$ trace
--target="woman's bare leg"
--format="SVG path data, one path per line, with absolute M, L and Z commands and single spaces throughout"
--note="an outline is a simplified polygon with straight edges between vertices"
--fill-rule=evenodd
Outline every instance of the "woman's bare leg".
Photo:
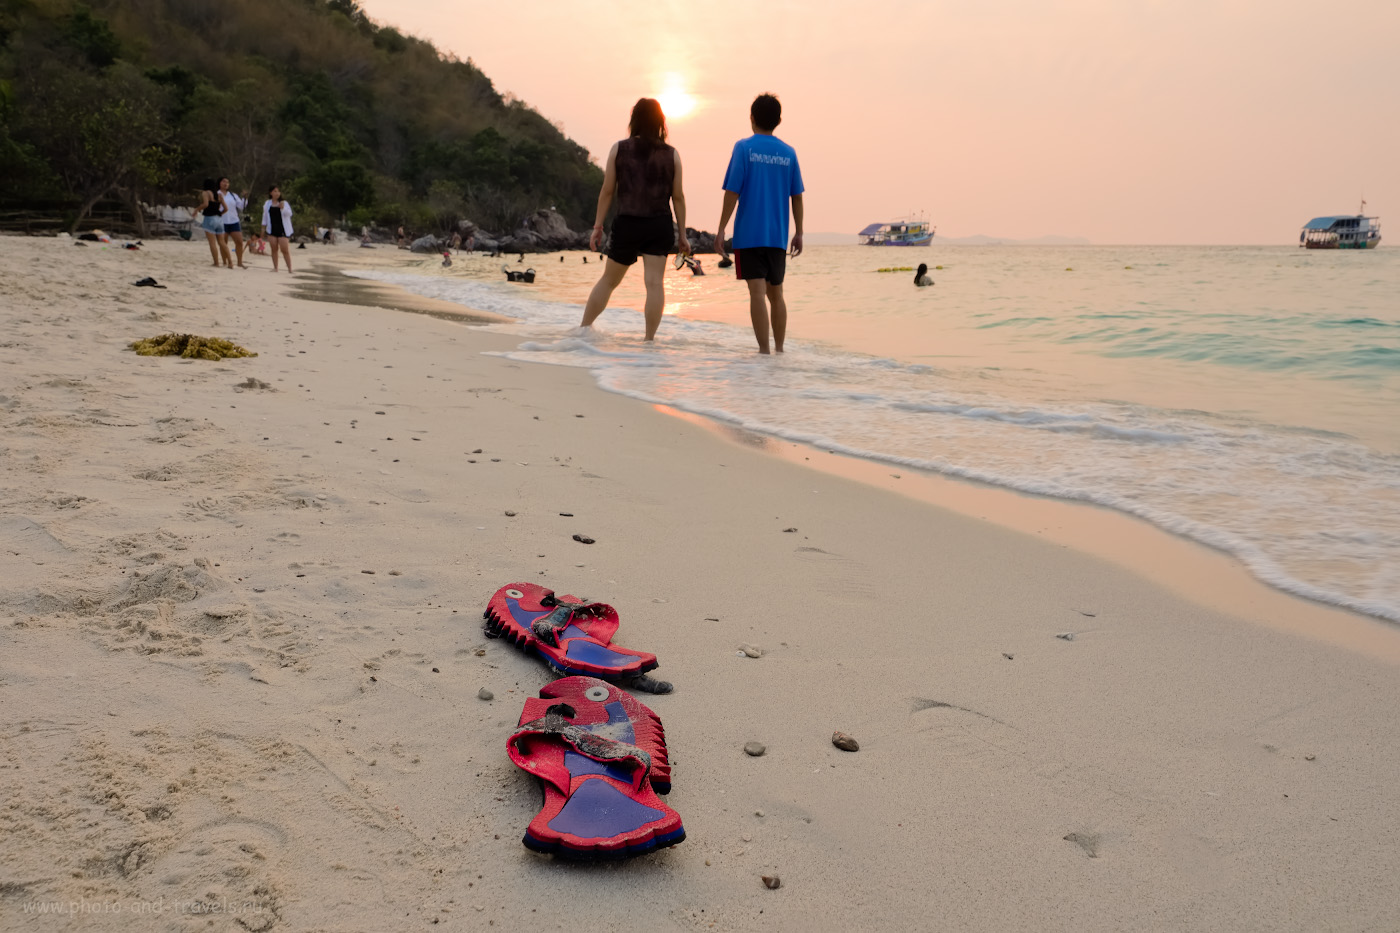
M 213 260 L 212 265 L 217 268 L 220 264 L 219 248 L 216 235 L 207 231 L 205 231 L 208 244 L 211 252 L 211 256 Z
M 591 291 L 584 310 L 581 326 L 590 327 L 605 308 L 613 292 L 623 279 L 629 267 L 608 258 L 606 262 L 602 275 Z
M 270 250 L 273 266 L 272 270 L 275 274 L 279 268 L 279 239 L 274 237 L 268 237 L 270 244 Z
M 233 264 L 228 246 L 228 234 L 218 234 L 217 239 L 223 266 L 224 265 L 232 269 Z
M 652 341 L 661 323 L 665 305 L 664 274 L 667 256 L 642 255 L 646 299 L 644 307 L 645 333 L 645 341 Z
M 241 232 L 234 232 L 227 235 L 233 239 L 235 245 L 237 256 L 237 265 L 241 268 L 245 268 L 243 260 L 245 246 L 243 237 Z
M 278 246 L 285 261 L 286 269 L 290 274 L 292 271 L 292 263 L 290 255 L 289 238 L 284 237 L 278 239 Z

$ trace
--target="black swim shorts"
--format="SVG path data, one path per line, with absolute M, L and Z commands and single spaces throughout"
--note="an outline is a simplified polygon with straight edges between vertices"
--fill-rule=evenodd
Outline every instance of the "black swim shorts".
M 618 215 L 614 221 L 607 257 L 615 262 L 629 266 L 635 263 L 639 255 L 665 256 L 674 251 L 676 243 L 676 233 L 670 216 L 644 217 L 629 215 Z
M 778 286 L 783 283 L 785 276 L 786 251 L 780 248 L 770 247 L 752 247 L 741 249 L 736 249 L 734 253 L 735 261 L 734 266 L 737 278 L 743 280 L 765 279 L 770 285 Z

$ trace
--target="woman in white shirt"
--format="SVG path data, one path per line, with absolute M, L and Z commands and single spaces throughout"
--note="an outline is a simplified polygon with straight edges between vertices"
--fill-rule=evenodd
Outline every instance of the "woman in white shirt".
M 236 249 L 238 268 L 246 268 L 243 262 L 244 248 L 244 241 L 241 230 L 241 213 L 247 206 L 246 192 L 242 197 L 230 190 L 230 182 L 227 177 L 219 178 L 219 194 L 226 208 L 226 212 L 222 215 L 224 222 L 224 236 L 220 237 L 224 255 L 228 259 L 227 238 L 232 236 Z
M 279 186 L 273 185 L 269 190 L 269 198 L 263 206 L 262 228 L 270 243 L 274 272 L 278 271 L 278 253 L 285 259 L 288 273 L 292 271 L 289 243 L 292 232 L 291 218 L 293 210 L 288 202 L 282 198 Z

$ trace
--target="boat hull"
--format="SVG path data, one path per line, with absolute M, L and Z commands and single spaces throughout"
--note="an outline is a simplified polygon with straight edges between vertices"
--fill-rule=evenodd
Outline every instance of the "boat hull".
M 1302 245 L 1307 249 L 1344 250 L 1363 250 L 1377 248 L 1381 237 L 1377 237 L 1360 242 L 1306 242 Z
M 933 236 L 931 236 L 915 239 L 896 241 L 882 241 L 866 240 L 860 245 L 871 246 L 888 247 L 931 246 Z

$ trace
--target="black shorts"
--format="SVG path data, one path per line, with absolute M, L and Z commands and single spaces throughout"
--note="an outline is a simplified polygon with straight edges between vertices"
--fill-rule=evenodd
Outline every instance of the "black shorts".
M 777 286 L 782 285 L 785 275 L 786 251 L 780 248 L 770 247 L 754 247 L 734 250 L 735 261 L 734 266 L 737 278 L 743 280 L 765 279 L 770 285 Z
M 607 256 L 615 262 L 629 266 L 635 263 L 639 255 L 650 255 L 665 256 L 674 251 L 676 243 L 676 235 L 671 216 L 643 217 L 628 215 L 618 215 L 614 221 Z

